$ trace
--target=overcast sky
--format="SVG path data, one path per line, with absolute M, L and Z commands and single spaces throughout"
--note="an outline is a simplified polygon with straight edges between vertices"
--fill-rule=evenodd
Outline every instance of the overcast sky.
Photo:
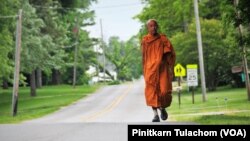
M 132 18 L 136 15 L 140 13 L 143 7 L 142 3 L 141 5 L 141 0 L 98 0 L 98 3 L 91 6 L 91 9 L 95 10 L 95 15 L 96 15 L 95 19 L 96 25 L 87 28 L 88 31 L 90 31 L 90 36 L 95 37 L 100 37 L 101 33 L 100 26 L 100 19 L 102 19 L 102 23 L 104 39 L 106 41 L 108 40 L 110 36 L 117 36 L 122 40 L 126 41 L 127 40 L 132 36 L 138 33 L 139 30 L 141 25 L 138 20 Z

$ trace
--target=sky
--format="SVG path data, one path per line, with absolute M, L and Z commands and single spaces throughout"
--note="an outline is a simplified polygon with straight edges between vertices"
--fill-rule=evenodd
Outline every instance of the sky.
M 143 3 L 142 5 L 141 0 L 98 0 L 98 3 L 96 3 L 92 4 L 91 9 L 95 10 L 95 20 L 96 24 L 90 27 L 85 28 L 90 32 L 90 37 L 96 37 L 100 38 L 101 36 L 101 32 L 100 19 L 102 19 L 103 35 L 104 41 L 108 41 L 109 37 L 114 36 L 118 36 L 121 40 L 126 41 L 132 36 L 137 34 L 141 26 L 141 24 L 137 19 L 133 19 L 134 16 L 140 13 L 143 8 Z

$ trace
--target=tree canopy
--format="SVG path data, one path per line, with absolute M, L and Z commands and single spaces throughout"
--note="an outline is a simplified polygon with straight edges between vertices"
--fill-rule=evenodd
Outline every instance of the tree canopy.
M 234 0 L 223 0 L 219 1 L 205 0 L 199 0 L 199 13 L 201 24 L 202 40 L 204 60 L 206 79 L 206 83 L 209 90 L 215 90 L 218 85 L 225 85 L 230 84 L 233 79 L 231 69 L 234 66 L 242 66 L 242 54 L 241 50 L 238 46 L 239 38 L 237 26 L 242 23 L 243 27 L 243 36 L 242 41 L 245 46 L 249 46 L 249 1 L 246 0 L 240 1 L 236 7 Z M 191 64 L 199 64 L 198 57 L 198 52 L 196 36 L 196 32 L 194 14 L 193 1 L 177 0 L 167 0 L 163 1 L 159 0 L 142 0 L 146 5 L 141 12 L 135 17 L 141 21 L 142 27 L 139 34 L 141 38 L 146 33 L 145 24 L 148 19 L 155 19 L 159 22 L 160 32 L 168 36 L 173 44 L 177 54 L 177 63 L 180 63 L 184 65 Z M 240 19 L 236 17 L 238 11 L 240 14 Z
M 21 71 L 21 83 L 32 87 L 31 91 L 31 95 L 35 95 L 35 89 L 43 85 L 72 84 L 73 78 L 73 66 L 76 65 L 76 84 L 88 84 L 90 76 L 86 73 L 90 66 L 98 66 L 102 72 L 105 68 L 97 57 L 104 55 L 99 52 L 94 52 L 94 46 L 100 46 L 104 44 L 106 49 L 105 56 L 111 64 L 114 64 L 118 80 L 131 80 L 134 78 L 138 78 L 142 75 L 141 64 L 141 60 L 140 43 L 142 36 L 146 34 L 145 24 L 148 19 L 156 19 L 160 26 L 160 32 L 166 34 L 173 44 L 177 54 L 177 62 L 184 65 L 194 63 L 198 64 L 198 59 L 193 0 L 141 0 L 145 5 L 142 11 L 135 16 L 142 24 L 140 31 L 136 36 L 131 35 L 131 38 L 127 41 L 122 41 L 117 37 L 111 37 L 108 42 L 102 44 L 101 39 L 91 38 L 85 27 L 95 25 L 94 18 L 95 12 L 90 9 L 91 4 L 99 1 L 95 0 L 4 0 L 0 0 L 0 11 L 1 15 L 0 22 L 0 60 L 1 64 L 0 71 L 0 82 L 5 89 L 12 84 L 14 64 L 14 53 L 16 29 L 16 18 L 18 10 L 23 8 L 22 34 Z M 199 8 L 205 65 L 205 71 L 207 83 L 209 90 L 215 90 L 218 85 L 228 85 L 233 79 L 231 71 L 232 66 L 242 66 L 242 47 L 246 47 L 248 52 L 250 41 L 250 2 L 247 0 L 239 0 L 238 6 L 235 4 L 236 0 L 222 0 L 218 1 L 206 0 L 199 0 Z M 241 36 L 238 31 L 239 24 L 243 27 Z M 106 73 L 111 76 L 110 72 L 104 72 Z

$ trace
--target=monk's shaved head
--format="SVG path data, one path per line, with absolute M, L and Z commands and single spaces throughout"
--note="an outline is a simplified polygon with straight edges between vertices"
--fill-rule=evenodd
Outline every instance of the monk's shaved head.
M 147 26 L 148 33 L 154 36 L 158 35 L 158 30 L 157 32 L 158 28 L 158 24 L 156 20 L 154 19 L 149 19 L 147 22 L 146 26 Z
M 152 22 L 154 22 L 158 27 L 158 22 L 154 19 L 149 19 L 146 23 L 147 27 L 149 23 Z

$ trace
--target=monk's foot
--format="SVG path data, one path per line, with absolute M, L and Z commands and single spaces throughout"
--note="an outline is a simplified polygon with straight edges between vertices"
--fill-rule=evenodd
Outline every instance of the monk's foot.
M 165 109 L 166 108 L 163 108 L 159 111 L 161 111 L 161 119 L 163 120 L 167 120 L 168 116 L 168 114 Z
M 160 122 L 159 116 L 157 115 L 155 115 L 152 121 L 153 122 Z

